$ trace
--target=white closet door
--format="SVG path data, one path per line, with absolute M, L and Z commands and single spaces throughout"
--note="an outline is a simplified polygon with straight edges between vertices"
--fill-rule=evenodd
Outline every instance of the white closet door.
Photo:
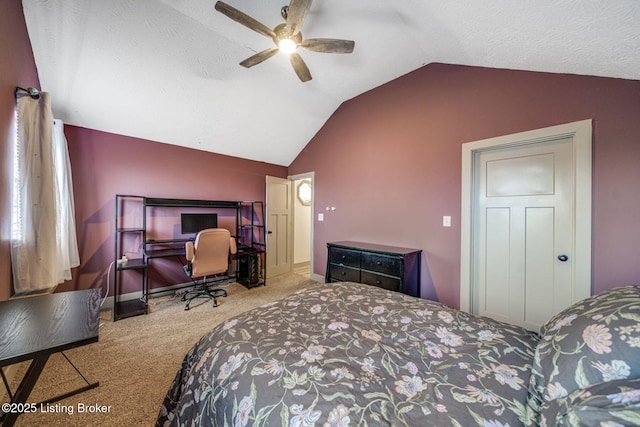
M 478 219 L 478 313 L 499 320 L 520 325 L 535 331 L 553 315 L 572 303 L 573 280 L 571 267 L 573 242 L 573 182 L 572 137 L 566 137 L 548 142 L 481 152 L 476 155 Z

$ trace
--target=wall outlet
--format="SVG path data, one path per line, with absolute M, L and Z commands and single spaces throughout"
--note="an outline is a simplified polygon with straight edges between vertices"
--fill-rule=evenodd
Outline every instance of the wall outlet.
M 322 213 L 318 213 L 318 221 L 320 222 L 324 221 L 324 214 Z

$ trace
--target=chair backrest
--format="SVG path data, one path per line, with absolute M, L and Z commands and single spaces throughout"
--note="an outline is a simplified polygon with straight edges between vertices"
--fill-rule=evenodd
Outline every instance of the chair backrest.
M 226 229 L 220 228 L 202 230 L 196 235 L 195 243 L 191 244 L 192 248 L 188 247 L 191 242 L 188 242 L 186 247 L 187 259 L 191 262 L 192 276 L 197 277 L 223 273 L 228 270 L 230 253 L 236 253 L 235 239 L 230 236 L 230 232 Z M 192 253 L 191 260 L 189 254 Z

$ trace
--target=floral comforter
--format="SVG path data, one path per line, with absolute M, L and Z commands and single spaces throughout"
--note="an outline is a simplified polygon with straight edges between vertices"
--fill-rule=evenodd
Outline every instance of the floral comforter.
M 284 299 L 247 312 L 216 327 L 199 341 L 186 356 L 160 410 L 156 426 L 192 425 L 201 426 L 454 426 L 479 425 L 500 427 L 528 424 L 536 417 L 527 406 L 527 389 L 538 335 L 521 328 L 474 316 L 443 305 L 370 286 L 353 283 L 330 283 L 304 290 Z

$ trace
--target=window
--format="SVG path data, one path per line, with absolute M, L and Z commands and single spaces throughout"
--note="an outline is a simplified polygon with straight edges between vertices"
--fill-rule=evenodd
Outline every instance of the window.
M 20 162 L 20 153 L 18 141 L 19 141 L 17 127 L 18 116 L 17 113 L 17 105 L 14 114 L 14 122 L 16 126 L 16 132 L 14 136 L 14 148 L 13 152 L 14 158 L 12 191 L 11 231 L 11 240 L 22 240 L 23 236 L 22 229 L 22 209 L 19 196 L 20 192 L 20 184 L 21 180 L 20 176 L 21 168 L 17 167 Z
M 310 180 L 302 180 L 297 186 L 297 197 L 300 202 L 303 206 L 311 206 L 311 191 L 312 189 Z

